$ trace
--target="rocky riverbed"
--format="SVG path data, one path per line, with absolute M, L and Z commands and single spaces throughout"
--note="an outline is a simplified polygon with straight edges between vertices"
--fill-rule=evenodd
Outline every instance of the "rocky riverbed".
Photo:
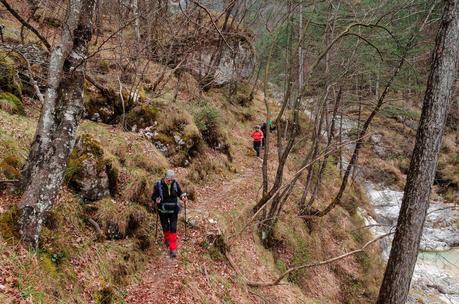
M 431 203 L 427 216 L 421 241 L 421 251 L 419 255 L 412 281 L 412 288 L 408 303 L 418 303 L 419 299 L 423 303 L 448 303 L 459 304 L 459 231 L 456 221 L 459 216 L 458 206 L 451 203 L 437 201 Z M 374 210 L 373 216 L 361 208 L 360 211 L 365 220 L 367 225 L 372 225 L 371 230 L 377 236 L 382 235 L 394 230 L 400 209 L 403 192 L 393 190 L 366 182 L 365 187 L 369 200 Z M 381 243 L 383 259 L 387 260 L 390 252 L 392 238 L 387 238 Z

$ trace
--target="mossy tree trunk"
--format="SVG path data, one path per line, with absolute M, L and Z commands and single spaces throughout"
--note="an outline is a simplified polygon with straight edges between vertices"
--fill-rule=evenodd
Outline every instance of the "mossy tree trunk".
M 21 237 L 26 244 L 33 248 L 37 248 L 39 236 L 46 211 L 50 209 L 57 196 L 62 183 L 68 158 L 74 146 L 77 131 L 83 111 L 83 88 L 85 65 L 88 49 L 88 45 L 92 36 L 92 21 L 95 0 L 70 0 L 69 5 L 69 12 L 68 19 L 62 29 L 61 42 L 53 49 L 50 60 L 48 84 L 44 103 L 27 164 L 23 173 L 23 186 L 25 191 L 19 206 L 19 230 Z
M 435 174 L 442 136 L 446 120 L 448 107 L 453 95 L 457 74 L 459 43 L 459 0 L 445 1 L 445 8 L 432 57 L 431 68 L 424 99 L 423 108 L 409 171 L 400 213 L 388 263 L 377 303 L 382 304 L 401 304 L 406 302 L 416 261 L 424 223 L 429 205 L 431 190 Z

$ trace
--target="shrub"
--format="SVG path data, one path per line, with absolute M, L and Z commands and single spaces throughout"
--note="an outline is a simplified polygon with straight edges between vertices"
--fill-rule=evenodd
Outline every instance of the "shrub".
M 219 110 L 214 106 L 208 103 L 203 103 L 195 114 L 194 117 L 195 123 L 201 133 L 203 137 L 206 142 L 210 147 L 215 148 L 219 146 L 221 142 L 222 137 L 221 126 L 221 116 Z

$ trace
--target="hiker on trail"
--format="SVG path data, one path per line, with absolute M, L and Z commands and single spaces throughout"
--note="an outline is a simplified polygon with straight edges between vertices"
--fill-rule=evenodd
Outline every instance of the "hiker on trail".
M 262 147 L 266 146 L 265 145 L 265 140 L 268 129 L 268 126 L 270 131 L 271 131 L 275 128 L 272 127 L 272 120 L 270 119 L 269 118 L 268 123 L 264 122 L 263 123 L 260 128 L 263 133 L 264 136 L 262 140 Z
M 167 170 L 163 179 L 162 179 L 155 184 L 152 196 L 152 200 L 157 212 L 158 212 L 164 236 L 166 246 L 169 248 L 169 253 L 172 258 L 176 258 L 177 244 L 176 242 L 177 238 L 177 228 L 178 214 L 180 210 L 179 199 L 186 204 L 187 200 L 186 193 L 183 193 L 178 183 L 175 179 L 175 174 L 173 170 Z
M 264 138 L 263 132 L 261 130 L 260 126 L 256 125 L 255 130 L 251 132 L 251 136 L 253 140 L 253 147 L 256 152 L 256 156 L 259 157 L 260 157 L 260 150 L 263 138 Z

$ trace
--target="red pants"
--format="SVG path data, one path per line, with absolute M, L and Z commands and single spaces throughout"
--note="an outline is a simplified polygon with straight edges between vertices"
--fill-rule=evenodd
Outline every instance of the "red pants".
M 178 212 L 173 212 L 175 213 L 161 213 L 159 214 L 160 218 L 160 220 L 164 234 L 165 240 L 168 241 L 169 245 L 169 249 L 175 251 L 177 248 L 176 239 L 177 241 L 177 235 L 176 233 L 178 216 Z

